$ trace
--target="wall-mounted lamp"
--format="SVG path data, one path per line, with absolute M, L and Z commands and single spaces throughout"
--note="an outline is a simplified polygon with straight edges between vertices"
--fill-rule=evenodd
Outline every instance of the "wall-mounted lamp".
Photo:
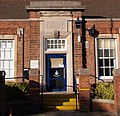
M 76 26 L 76 28 L 78 31 L 78 42 L 81 42 L 80 29 L 82 26 L 82 21 L 79 20 L 79 16 L 75 22 Z M 95 25 L 93 25 L 93 27 L 89 29 L 84 29 L 87 30 L 88 30 L 90 36 L 91 36 L 95 38 L 96 37 L 98 37 L 99 33 L 100 32 L 95 29 Z
M 54 38 L 59 38 L 60 34 L 60 31 L 56 30 L 54 32 Z
M 80 30 L 81 24 L 81 20 L 80 22 L 79 18 L 78 16 L 76 22 L 75 20 L 76 28 L 78 31 L 78 42 L 81 42 Z
M 95 38 L 96 37 L 98 37 L 99 33 L 100 32 L 95 29 L 95 25 L 93 25 L 93 27 L 89 29 L 88 28 L 89 34 L 89 35 Z
M 78 16 L 76 22 L 75 20 L 76 28 L 76 29 L 80 29 L 81 25 L 81 21 L 80 21 Z
M 24 30 L 22 29 L 24 28 L 18 28 L 17 30 L 17 34 L 19 38 L 23 37 Z

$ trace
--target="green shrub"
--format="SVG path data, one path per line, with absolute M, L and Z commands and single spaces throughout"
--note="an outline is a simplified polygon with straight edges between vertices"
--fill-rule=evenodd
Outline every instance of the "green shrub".
M 106 83 L 98 83 L 96 86 L 94 93 L 95 93 L 95 97 L 97 97 L 99 99 L 108 99 L 113 100 L 114 98 L 114 92 L 113 83 L 109 83 L 105 82 Z
M 5 97 L 6 101 L 15 101 L 22 100 L 26 99 L 26 98 L 28 95 L 28 83 L 20 83 L 8 82 L 10 83 L 6 83 L 5 90 Z

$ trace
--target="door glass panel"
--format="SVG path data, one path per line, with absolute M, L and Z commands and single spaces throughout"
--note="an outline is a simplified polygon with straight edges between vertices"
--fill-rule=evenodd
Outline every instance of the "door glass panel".
M 64 67 L 63 60 L 63 58 L 52 58 L 50 59 L 51 63 L 51 68 L 53 68 Z

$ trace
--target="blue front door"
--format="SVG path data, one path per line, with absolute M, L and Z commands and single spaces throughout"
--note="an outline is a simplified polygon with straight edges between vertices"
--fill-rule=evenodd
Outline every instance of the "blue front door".
M 46 54 L 46 58 L 47 62 L 46 64 L 47 70 L 46 68 L 47 72 L 47 90 L 50 91 L 66 91 L 66 55 L 64 54 L 48 54 L 47 56 Z

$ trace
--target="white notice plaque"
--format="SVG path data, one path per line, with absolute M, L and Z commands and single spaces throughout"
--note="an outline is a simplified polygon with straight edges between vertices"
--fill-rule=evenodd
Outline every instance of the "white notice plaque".
M 38 60 L 31 60 L 30 63 L 30 68 L 39 68 L 38 65 Z

